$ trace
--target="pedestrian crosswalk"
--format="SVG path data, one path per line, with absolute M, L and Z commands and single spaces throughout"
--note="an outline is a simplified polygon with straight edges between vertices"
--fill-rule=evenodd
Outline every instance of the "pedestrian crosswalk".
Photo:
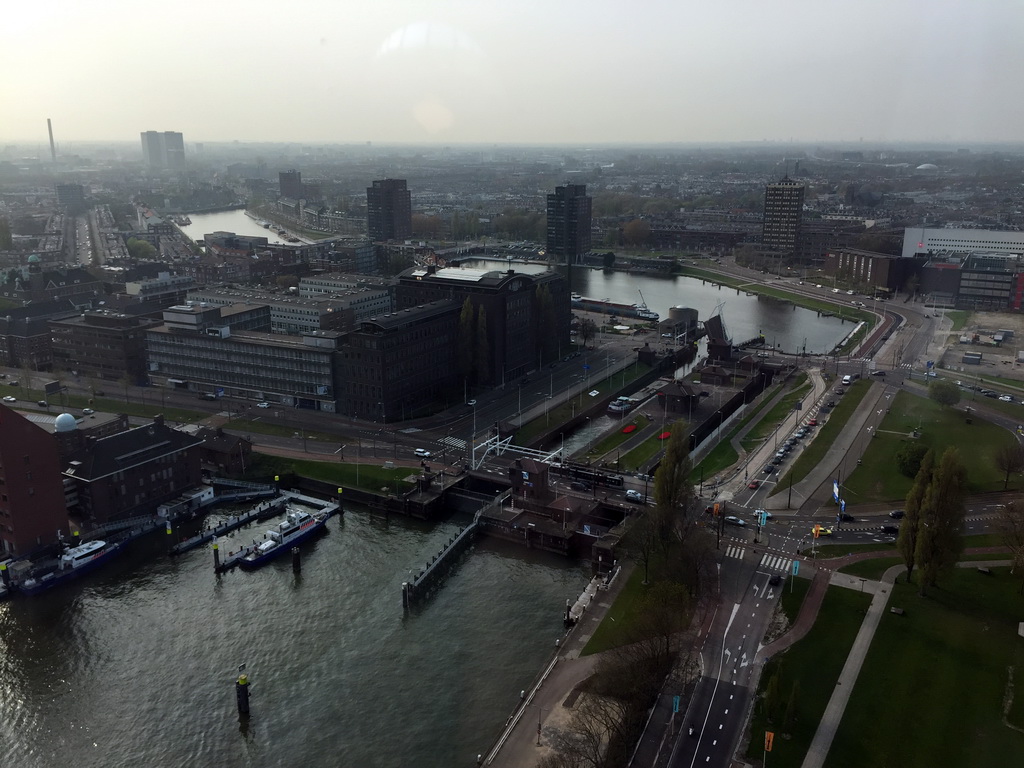
M 770 571 L 788 571 L 792 562 L 792 558 L 788 558 L 781 556 L 769 554 L 764 555 L 761 560 L 759 567 L 765 568 Z
M 744 555 L 746 551 L 744 548 L 736 546 L 729 546 L 726 550 L 726 556 L 735 558 L 739 559 L 743 559 Z
M 464 449 L 467 444 L 465 440 L 454 438 L 449 436 L 441 439 L 439 442 L 440 443 L 456 449 Z

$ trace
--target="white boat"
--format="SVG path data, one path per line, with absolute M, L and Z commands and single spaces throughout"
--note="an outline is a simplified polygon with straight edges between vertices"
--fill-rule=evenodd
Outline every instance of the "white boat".
M 312 514 L 304 510 L 289 510 L 284 521 L 266 533 L 263 540 L 255 544 L 245 556 L 238 561 L 242 568 L 248 570 L 256 569 L 324 528 L 330 514 L 324 513 Z

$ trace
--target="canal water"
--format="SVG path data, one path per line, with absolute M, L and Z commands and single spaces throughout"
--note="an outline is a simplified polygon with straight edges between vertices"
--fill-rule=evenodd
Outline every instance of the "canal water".
M 188 214 L 192 224 L 179 227 L 187 236 L 196 241 L 203 239 L 204 235 L 219 231 L 232 232 L 239 235 L 266 237 L 270 243 L 282 243 L 286 242 L 277 234 L 276 228 L 268 229 L 261 226 L 257 221 L 246 215 L 243 209 L 200 214 Z
M 289 556 L 256 571 L 214 575 L 211 550 L 199 549 L 173 559 L 163 554 L 167 543 L 158 539 L 133 543 L 130 553 L 80 582 L 37 597 L 0 603 L 0 761 L 25 768 L 71 765 L 338 766 L 471 765 L 497 735 L 520 695 L 547 661 L 562 630 L 561 613 L 567 598 L 575 598 L 586 585 L 588 573 L 580 563 L 481 539 L 434 595 L 410 615 L 403 615 L 399 584 L 425 565 L 465 520 L 432 524 L 351 512 L 330 522 L 328 534 L 303 546 L 302 574 L 293 574 Z M 252 682 L 251 717 L 243 724 L 235 710 L 234 681 L 243 662 Z M 248 530 L 256 537 L 269 523 L 258 523 Z
M 742 342 L 763 332 L 767 344 L 787 352 L 827 353 L 853 329 L 854 323 L 833 317 L 822 317 L 816 312 L 798 307 L 783 301 L 682 276 L 671 278 L 632 274 L 579 267 L 573 269 L 572 290 L 586 297 L 628 304 L 645 303 L 664 319 L 668 317 L 669 308 L 680 305 L 697 309 L 701 321 L 719 312 L 724 319 L 727 331 L 735 342 Z M 190 215 L 193 224 L 182 228 L 192 239 L 201 239 L 204 234 L 220 230 L 242 234 L 277 238 L 273 232 L 262 227 L 241 209 L 216 213 Z M 466 266 L 488 269 L 506 269 L 503 261 L 465 261 Z M 512 269 L 529 273 L 545 270 L 545 266 L 512 261 Z

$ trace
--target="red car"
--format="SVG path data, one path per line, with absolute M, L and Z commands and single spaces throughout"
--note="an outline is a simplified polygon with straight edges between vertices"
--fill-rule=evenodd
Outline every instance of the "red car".
M 812 427 L 817 426 L 818 422 L 816 418 L 812 418 L 808 421 L 807 425 Z
M 756 479 L 749 481 L 747 488 L 753 490 L 759 488 L 760 484 L 760 481 Z

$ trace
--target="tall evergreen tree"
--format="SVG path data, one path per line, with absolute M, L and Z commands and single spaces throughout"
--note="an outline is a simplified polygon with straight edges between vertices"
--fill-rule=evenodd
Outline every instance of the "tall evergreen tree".
M 920 592 L 923 596 L 927 587 L 937 585 L 939 576 L 952 569 L 962 553 L 964 545 L 962 529 L 964 520 L 966 489 L 966 470 L 957 448 L 951 447 L 944 452 L 938 465 L 933 472 L 931 482 L 926 492 L 915 554 L 919 569 Z
M 935 462 L 934 452 L 929 450 L 923 458 L 914 483 L 905 500 L 905 514 L 901 524 L 897 542 L 897 547 L 907 567 L 906 580 L 910 582 L 916 563 L 916 551 L 926 492 L 930 484 Z

